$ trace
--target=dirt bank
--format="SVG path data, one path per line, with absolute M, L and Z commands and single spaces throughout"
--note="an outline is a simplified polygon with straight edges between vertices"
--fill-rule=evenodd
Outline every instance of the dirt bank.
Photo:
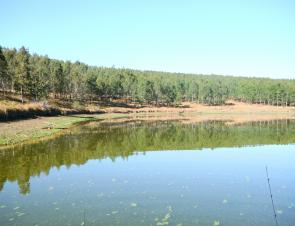
M 85 117 L 81 116 L 58 116 L 56 117 L 41 117 L 34 119 L 23 120 L 10 122 L 0 122 L 0 148 L 3 147 L 28 141 L 35 141 L 39 139 L 49 137 L 60 133 L 74 126 L 84 123 L 89 122 L 93 120 L 93 118 L 89 116 Z
M 161 112 L 184 113 L 188 113 L 211 114 L 228 114 L 226 113 L 235 114 L 251 114 L 255 115 L 260 114 L 295 114 L 295 107 L 285 107 L 279 106 L 279 107 L 267 105 L 253 104 L 242 103 L 242 102 L 229 101 L 226 105 L 218 106 L 210 106 L 201 104 L 193 103 L 185 103 L 187 102 L 182 103 L 182 107 L 159 107 L 145 106 L 140 108 L 112 107 L 108 107 L 102 110 L 109 113 L 148 113 Z
M 68 129 L 72 126 L 84 122 L 88 122 L 94 120 L 102 120 L 109 121 L 126 122 L 134 120 L 151 121 L 157 121 L 178 120 L 184 123 L 194 123 L 211 120 L 220 120 L 227 121 L 228 124 L 238 124 L 253 121 L 265 121 L 274 120 L 295 119 L 295 107 L 280 107 L 260 105 L 253 105 L 242 103 L 231 102 L 224 106 L 206 106 L 198 104 L 183 103 L 184 107 L 180 108 L 158 107 L 127 108 L 125 107 L 106 107 L 100 110 L 103 114 L 68 116 L 46 117 L 41 117 L 34 119 L 23 120 L 8 122 L 0 122 L 0 146 L 4 147 L 8 145 L 17 144 L 24 142 L 52 136 Z

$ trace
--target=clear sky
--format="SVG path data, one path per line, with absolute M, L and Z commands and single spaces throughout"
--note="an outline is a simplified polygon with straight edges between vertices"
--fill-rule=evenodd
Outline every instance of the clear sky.
M 0 45 L 7 47 L 19 47 L 23 45 L 29 48 L 30 52 L 42 54 L 54 58 L 74 61 L 78 60 L 91 65 L 104 66 L 112 66 L 129 68 L 193 73 L 256 76 L 263 76 L 277 78 L 295 78 L 295 1 L 291 0 L 205 0 L 201 1 L 195 0 L 150 0 L 146 1 L 134 0 L 50 0 L 46 1 L 34 0 L 0 0 Z

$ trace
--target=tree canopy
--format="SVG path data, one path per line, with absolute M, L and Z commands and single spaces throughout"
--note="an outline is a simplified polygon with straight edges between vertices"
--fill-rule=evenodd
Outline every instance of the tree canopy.
M 5 48 L 0 48 L 0 63 L 1 89 L 4 91 L 12 91 L 28 97 L 34 100 L 40 100 L 48 98 L 50 95 L 56 98 L 82 100 L 106 100 L 111 101 L 117 99 L 128 102 L 161 105 L 176 105 L 183 101 L 197 102 L 212 105 L 217 105 L 224 104 L 226 100 L 232 99 L 245 102 L 285 106 L 295 105 L 295 80 L 280 79 L 238 77 L 228 76 L 174 73 L 151 71 L 146 71 L 90 66 L 80 62 L 72 62 L 53 59 L 35 54 L 31 55 L 27 49 L 23 47 L 18 50 Z

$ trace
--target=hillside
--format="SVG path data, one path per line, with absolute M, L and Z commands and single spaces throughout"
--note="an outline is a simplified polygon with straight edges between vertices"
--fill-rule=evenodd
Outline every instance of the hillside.
M 253 78 L 213 75 L 200 75 L 176 73 L 171 73 L 151 71 L 143 71 L 128 69 L 121 69 L 90 66 L 80 62 L 70 63 L 72 62 L 52 59 L 47 57 L 29 53 L 28 49 L 22 47 L 20 50 L 4 48 L 0 48 L 0 85 L 2 92 L 2 96 L 9 92 L 14 94 L 18 94 L 21 98 L 21 102 L 42 101 L 53 99 L 93 103 L 93 101 L 113 102 L 119 100 L 127 104 L 131 103 L 140 105 L 144 104 L 160 106 L 176 106 L 183 102 L 191 102 L 200 103 L 208 105 L 221 105 L 230 99 L 247 103 L 256 103 L 268 105 L 283 106 L 291 106 L 295 105 L 295 80 L 277 80 L 265 78 Z

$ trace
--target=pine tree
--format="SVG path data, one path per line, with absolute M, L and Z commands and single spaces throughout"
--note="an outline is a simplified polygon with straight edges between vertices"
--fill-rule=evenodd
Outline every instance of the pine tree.
M 51 75 L 52 89 L 54 93 L 55 97 L 58 93 L 59 95 L 59 97 L 61 97 L 65 90 L 65 77 L 64 75 L 62 66 L 60 62 L 55 60 L 54 61 L 52 60 L 50 65 L 51 71 Z
M 2 47 L 0 45 L 0 78 L 2 89 L 4 95 L 5 97 L 5 92 L 7 83 L 9 79 L 8 68 L 7 62 L 4 55 L 2 51 Z
M 31 70 L 31 85 L 29 91 L 29 95 L 35 99 L 36 100 L 38 100 L 44 97 L 47 97 L 49 93 L 50 83 L 50 79 L 49 63 L 50 61 L 48 57 L 40 57 L 36 55 L 34 55 L 30 58 Z
M 17 65 L 16 70 L 16 86 L 20 92 L 21 96 L 22 103 L 24 102 L 23 97 L 24 93 L 32 86 L 32 82 L 30 78 L 30 69 L 29 58 L 30 56 L 28 51 L 26 48 L 22 47 L 18 52 L 16 56 Z
M 17 66 L 16 57 L 17 51 L 14 47 L 14 49 L 8 49 L 4 48 L 3 51 L 5 58 L 7 62 L 8 70 L 9 80 L 7 85 L 9 90 L 14 91 L 15 91 L 15 87 L 16 71 Z

